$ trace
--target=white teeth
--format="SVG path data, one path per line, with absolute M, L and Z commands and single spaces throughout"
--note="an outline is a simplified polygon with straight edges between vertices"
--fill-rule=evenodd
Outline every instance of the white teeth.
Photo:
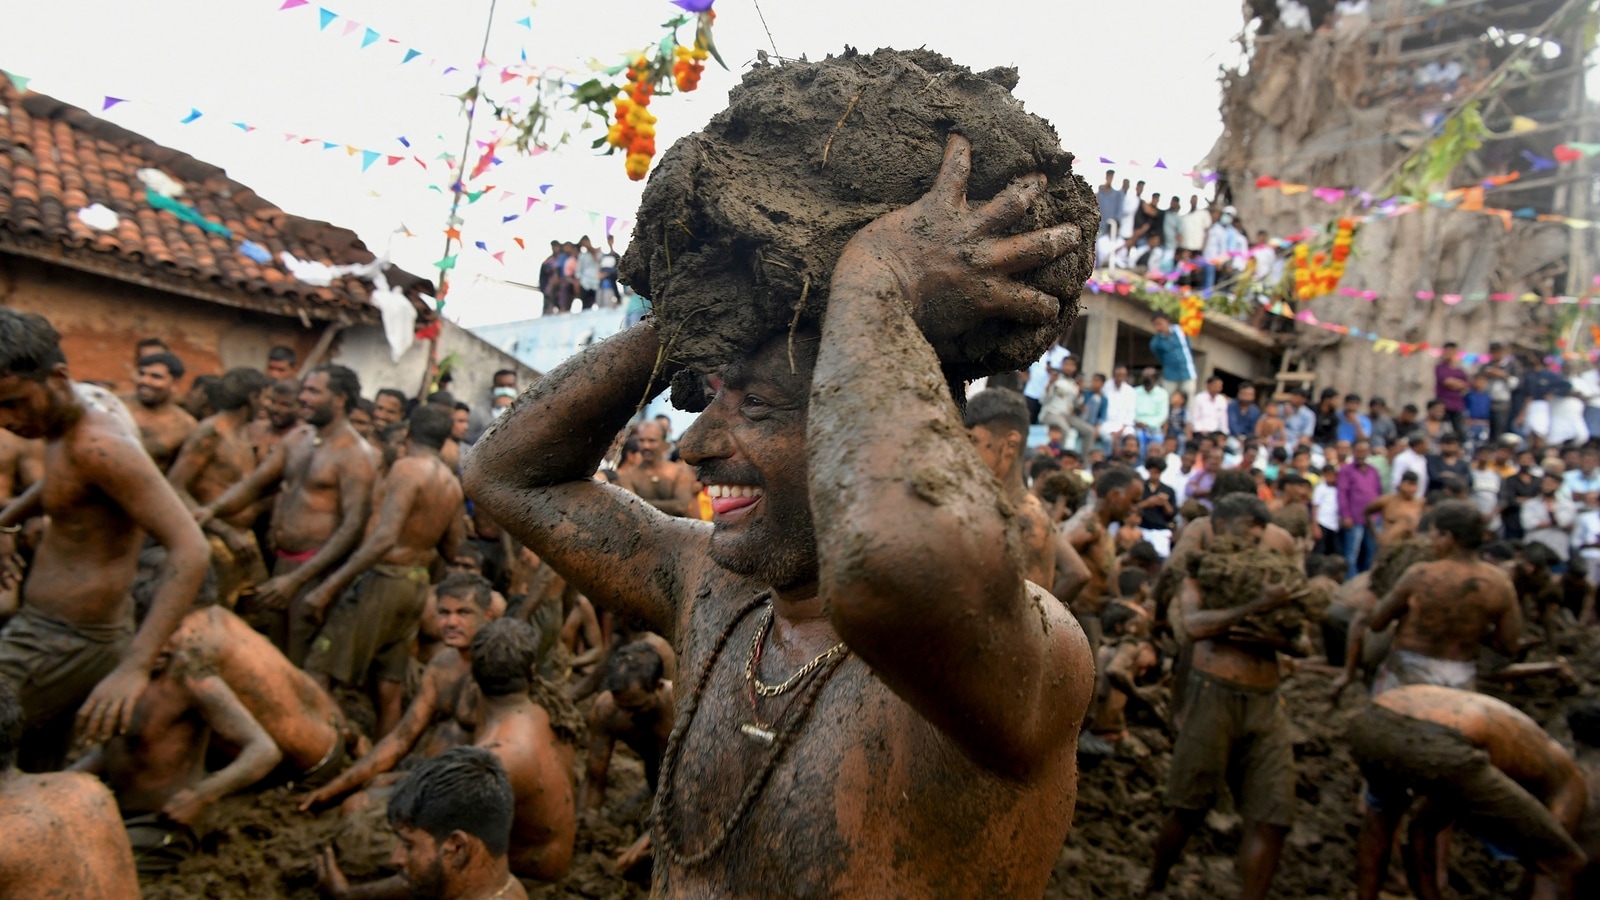
M 746 485 L 723 485 L 713 484 L 706 487 L 707 493 L 711 499 L 756 498 L 763 496 L 763 492 L 757 487 Z

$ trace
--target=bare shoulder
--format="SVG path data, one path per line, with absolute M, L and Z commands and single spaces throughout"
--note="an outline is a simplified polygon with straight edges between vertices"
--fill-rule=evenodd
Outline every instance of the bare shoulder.
M 1030 619 L 1036 614 L 1041 636 L 1048 651 L 1046 658 L 1048 671 L 1041 673 L 1051 679 L 1066 677 L 1073 696 L 1083 699 L 1085 705 L 1093 687 L 1094 669 L 1089 643 L 1077 620 L 1063 604 L 1044 588 L 1031 582 L 1023 581 L 1025 592 L 1022 601 L 1030 607 Z
M 136 426 L 110 410 L 86 406 L 85 415 L 68 433 L 65 445 L 69 458 L 80 467 L 98 469 L 115 457 L 122 464 L 145 462 L 153 472 L 155 464 L 149 460 Z

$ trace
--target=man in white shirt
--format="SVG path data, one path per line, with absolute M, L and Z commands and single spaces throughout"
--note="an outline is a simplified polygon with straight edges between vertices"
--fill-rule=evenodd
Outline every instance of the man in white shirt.
M 1179 235 L 1179 248 L 1196 252 L 1202 251 L 1205 245 L 1206 233 L 1213 221 L 1209 210 L 1201 210 L 1198 205 L 1199 197 L 1192 194 L 1189 212 L 1181 217 Z
M 1242 270 L 1246 260 L 1239 255 L 1248 251 L 1248 240 L 1233 224 L 1236 213 L 1235 207 L 1229 206 L 1224 208 L 1218 220 L 1208 230 L 1202 256 L 1205 276 L 1202 285 L 1203 289 L 1211 289 L 1216 282 L 1219 269 Z
M 1072 354 L 1058 342 L 1052 345 L 1039 360 L 1029 367 L 1023 392 L 1030 415 L 1030 422 L 1038 423 L 1040 410 L 1046 389 L 1050 382 L 1052 374 L 1060 369 L 1061 363 Z
M 1140 180 L 1133 189 L 1129 190 L 1129 180 L 1125 178 L 1123 182 L 1123 202 L 1120 223 L 1120 233 L 1125 242 L 1131 240 L 1134 230 L 1134 217 L 1142 202 L 1142 193 L 1146 183 Z
M 1195 437 L 1205 434 L 1219 433 L 1228 434 L 1228 413 L 1229 399 L 1222 393 L 1223 383 L 1221 377 L 1214 374 L 1206 381 L 1206 389 L 1192 400 L 1188 408 L 1189 423 Z
M 1416 432 L 1409 439 L 1409 445 L 1395 456 L 1391 466 L 1390 478 L 1392 485 L 1398 485 L 1406 472 L 1416 472 L 1418 479 L 1418 494 L 1425 497 L 1428 487 L 1427 454 L 1429 439 L 1421 432 Z
M 1540 543 L 1548 547 L 1557 555 L 1564 567 L 1571 555 L 1572 530 L 1577 518 L 1577 508 L 1571 499 L 1565 498 L 1561 479 L 1556 475 L 1547 473 L 1541 477 L 1541 492 L 1539 497 L 1527 500 L 1521 505 L 1520 517 L 1526 540 Z
M 1114 369 L 1112 382 L 1106 385 L 1103 391 L 1106 403 L 1105 419 L 1101 431 L 1101 438 L 1117 442 L 1122 436 L 1135 433 L 1137 399 L 1135 388 L 1127 380 L 1127 368 L 1119 365 Z

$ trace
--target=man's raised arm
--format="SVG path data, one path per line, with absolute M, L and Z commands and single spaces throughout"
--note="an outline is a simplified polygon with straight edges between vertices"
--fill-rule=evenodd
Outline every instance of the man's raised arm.
M 625 490 L 597 484 L 592 477 L 611 442 L 645 398 L 661 392 L 667 372 L 651 381 L 662 352 L 653 323 L 641 323 L 579 354 L 539 380 L 479 439 L 462 475 L 467 496 L 598 605 L 634 615 L 672 642 L 676 631 L 678 598 L 684 594 L 683 558 L 692 545 L 703 554 L 711 526 L 695 521 L 668 517 Z
M 1041 176 L 1020 180 L 982 207 L 969 208 L 964 197 L 971 150 L 965 138 L 952 137 L 934 189 L 919 202 L 868 225 L 847 246 L 835 271 L 813 382 L 808 422 L 808 465 L 819 554 L 819 588 L 840 636 L 886 684 L 980 764 L 1010 777 L 1031 778 L 1073 740 L 1092 689 L 1092 665 L 1086 641 L 1064 608 L 1027 588 L 1020 518 L 971 444 L 923 326 L 937 338 L 964 331 L 981 320 L 1003 318 L 1039 326 L 1055 319 L 1060 302 L 1010 278 L 1063 256 L 1081 239 L 1073 224 L 1015 237 L 995 238 L 1024 214 L 1045 183 Z M 944 323 L 945 331 L 918 323 Z

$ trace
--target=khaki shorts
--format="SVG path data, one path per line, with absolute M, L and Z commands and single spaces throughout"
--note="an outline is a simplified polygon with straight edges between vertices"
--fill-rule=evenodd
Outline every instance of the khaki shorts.
M 1237 810 L 1248 822 L 1287 827 L 1293 823 L 1296 779 L 1292 742 L 1282 700 L 1277 691 L 1244 687 L 1192 670 L 1185 690 L 1184 721 L 1173 749 L 1164 803 L 1175 809 L 1209 810 L 1225 787 L 1232 795 Z
M 25 772 L 59 771 L 69 748 L 78 709 L 100 681 L 119 665 L 135 631 L 132 620 L 112 625 L 85 625 L 70 622 L 25 606 L 0 630 L 0 678 L 12 682 L 19 696 L 25 723 L 18 761 Z
M 1421 796 L 1490 846 L 1529 864 L 1558 860 L 1579 852 L 1579 846 L 1541 802 L 1491 763 L 1488 754 L 1458 731 L 1435 723 L 1417 719 L 1371 704 L 1351 722 L 1346 734 L 1350 749 L 1368 785 L 1367 803 L 1382 814 L 1399 815 Z
M 365 686 L 368 677 L 404 684 L 411 649 L 425 604 L 429 583 L 428 568 L 380 565 L 367 572 L 333 604 L 325 624 L 313 639 L 303 667 L 309 672 L 322 674 L 339 683 L 353 687 Z

